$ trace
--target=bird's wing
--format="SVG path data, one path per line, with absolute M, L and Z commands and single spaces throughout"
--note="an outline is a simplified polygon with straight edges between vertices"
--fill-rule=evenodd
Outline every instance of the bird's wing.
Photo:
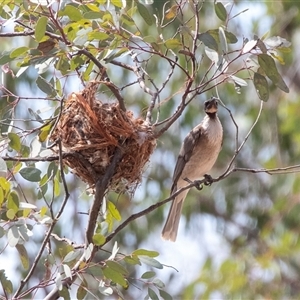
M 189 133 L 184 140 L 178 157 L 174 171 L 173 178 L 173 183 L 171 191 L 171 195 L 172 194 L 177 190 L 177 183 L 187 162 L 189 161 L 192 154 L 194 148 L 197 143 L 198 143 L 203 131 L 200 123 L 199 125 L 194 128 Z

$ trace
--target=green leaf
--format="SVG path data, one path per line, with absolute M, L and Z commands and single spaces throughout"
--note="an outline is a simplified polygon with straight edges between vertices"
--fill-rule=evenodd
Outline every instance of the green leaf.
M 128 283 L 123 276 L 123 275 L 110 268 L 106 266 L 102 269 L 103 271 L 104 276 L 108 279 L 112 280 L 115 283 L 119 284 L 123 287 L 126 288 L 128 287 Z
M 20 238 L 19 232 L 17 228 L 18 227 L 14 225 L 8 229 L 7 235 L 8 243 L 11 247 L 15 247 L 18 243 Z
M 18 213 L 19 207 L 19 199 L 18 195 L 15 191 L 11 191 L 9 195 L 8 196 L 7 207 L 8 209 L 12 209 L 16 215 L 17 211 Z
M 143 274 L 142 274 L 141 278 L 144 279 L 148 279 L 153 278 L 156 274 L 156 273 L 152 271 L 148 271 L 146 272 Z
M 27 251 L 23 244 L 17 244 L 16 247 L 17 251 L 18 251 L 21 262 L 24 269 L 27 270 L 29 267 L 29 259 Z
M 171 295 L 166 292 L 162 290 L 159 290 L 159 293 L 161 297 L 165 300 L 172 300 L 173 299 Z
M 56 94 L 55 90 L 50 83 L 47 82 L 43 77 L 39 76 L 36 81 L 36 83 L 39 89 L 42 91 L 46 94 L 52 96 Z
M 155 259 L 151 258 L 152 257 L 145 256 L 139 255 L 141 256 L 138 256 L 141 262 L 146 264 L 152 267 L 159 269 L 163 269 L 163 265 Z
M 23 157 L 29 157 L 30 152 L 30 148 L 28 146 L 24 145 L 22 145 L 21 148 L 20 154 L 21 153 Z
M 87 269 L 87 273 L 99 278 L 99 277 L 103 277 L 103 272 L 101 267 L 99 266 L 93 266 L 88 268 Z
M 226 39 L 227 41 L 227 43 L 233 44 L 237 42 L 238 40 L 236 36 L 232 33 L 228 31 L 224 30 Z M 220 42 L 219 37 L 219 29 L 211 29 L 213 30 L 209 30 L 206 32 L 213 36 L 216 41 L 219 42 Z
M 30 108 L 28 108 L 28 111 L 31 116 L 37 121 L 42 124 L 44 123 L 43 119 L 38 115 L 40 114 L 38 114 Z
M 16 214 L 14 210 L 13 209 L 9 209 L 6 211 L 6 215 L 9 220 L 13 220 L 15 218 Z
M 39 135 L 39 140 L 40 142 L 44 142 L 47 138 L 51 130 L 53 124 L 51 123 L 50 123 L 46 125 L 41 128 Z
M 204 45 L 211 49 L 218 51 L 218 45 L 216 41 L 212 35 L 211 35 L 207 32 L 203 33 L 201 33 L 197 36 L 199 40 L 203 42 Z
M 156 294 L 154 290 L 149 287 L 148 288 L 148 297 L 149 295 L 150 299 L 155 300 L 159 300 L 159 298 L 157 294 Z
M 58 179 L 56 178 L 55 177 L 53 182 L 54 188 L 54 196 L 57 197 L 59 196 L 61 191 L 60 187 L 60 183 Z
M 139 256 L 141 255 L 151 257 L 156 257 L 160 254 L 156 251 L 151 251 L 143 249 L 138 249 L 134 251 L 133 250 L 132 255 L 136 255 Z
M 216 2 L 214 6 L 215 12 L 218 17 L 221 21 L 226 21 L 227 17 L 227 12 L 224 6 L 221 2 Z
M 104 244 L 106 240 L 105 236 L 102 235 L 97 233 L 98 234 L 94 234 L 92 238 L 93 239 L 93 243 L 98 246 L 100 246 Z
M 8 193 L 9 193 L 11 186 L 9 181 L 7 181 L 7 179 L 3 177 L 0 177 L 0 187 L 3 191 L 4 192 L 4 196 L 5 198 Z
M 146 23 L 150 26 L 153 24 L 153 17 L 150 13 L 148 9 L 143 5 L 141 3 L 137 2 L 136 5 L 137 3 L 137 8 L 139 13 Z
M 13 289 L 12 282 L 9 280 L 7 278 L 5 274 L 5 270 L 0 270 L 0 279 L 1 285 L 6 292 L 7 294 L 11 294 L 13 293 Z
M 94 11 L 90 11 L 85 13 L 84 13 L 83 17 L 86 19 L 90 19 L 94 20 L 97 19 L 101 19 L 103 15 L 103 13 Z
M 4 201 L 4 193 L 2 188 L 0 188 L 0 207 L 1 207 Z
M 59 16 L 67 16 L 71 19 L 70 20 L 77 22 L 75 21 L 79 21 L 83 19 L 83 17 L 79 9 L 72 5 L 66 5 L 64 10 L 60 11 Z
M 10 52 L 8 53 L 2 54 L 0 57 L 0 65 L 3 65 L 7 63 L 12 61 L 13 60 L 15 59 L 10 57 L 11 53 Z
M 43 16 L 39 18 L 36 24 L 35 31 L 35 37 L 37 42 L 39 42 L 44 38 L 46 30 L 46 27 L 48 22 L 48 18 L 45 16 Z
M 269 78 L 269 76 L 273 76 L 279 73 L 278 72 L 275 62 L 273 58 L 267 54 L 262 54 L 258 55 L 258 62 L 260 66 L 264 71 Z
M 65 263 L 70 262 L 76 259 L 80 254 L 80 252 L 78 251 L 71 251 L 64 257 L 63 262 Z
M 287 93 L 289 92 L 289 89 L 282 78 L 277 69 L 274 59 L 270 56 L 266 54 L 261 54 L 259 55 L 258 56 L 258 62 L 259 64 L 266 74 L 275 85 L 283 91 Z
M 10 58 L 15 58 L 20 56 L 28 51 L 30 49 L 27 47 L 20 47 L 18 48 L 17 48 L 13 50 L 12 51 L 10 54 Z
M 10 132 L 9 134 L 8 132 L 8 137 L 10 141 L 9 144 L 10 147 L 18 152 L 21 150 L 21 145 L 22 147 L 21 143 L 20 138 L 16 133 Z
M 121 8 L 123 7 L 123 1 L 121 0 L 111 0 L 111 3 L 115 6 Z
M 269 98 L 269 88 L 267 80 L 264 76 L 256 72 L 254 75 L 253 82 L 256 90 L 257 90 L 259 98 L 264 101 L 267 101 Z
M 86 284 L 85 283 L 81 283 L 81 284 L 77 290 L 76 297 L 76 299 L 81 300 L 83 300 L 85 297 L 87 293 L 87 292 Z
M 107 262 L 106 260 L 106 265 L 113 270 L 121 274 L 126 276 L 128 275 L 128 271 L 120 264 L 114 261 L 108 260 Z
M 114 204 L 110 201 L 107 201 L 107 208 L 108 210 L 111 214 L 117 221 L 121 221 L 122 218 L 118 210 Z
M 182 45 L 180 41 L 176 39 L 169 39 L 165 41 L 165 46 L 170 49 L 174 49 L 182 46 Z
M 164 288 L 165 286 L 165 284 L 160 280 L 161 279 L 155 278 L 152 283 L 157 287 L 160 288 Z
M 32 182 L 39 182 L 41 179 L 41 170 L 38 169 L 34 167 L 26 167 L 22 169 L 21 169 L 19 173 L 25 179 Z
M 69 289 L 68 287 L 64 286 L 61 285 L 62 288 L 59 291 L 59 293 L 60 297 L 61 297 L 65 300 L 71 300 Z
M 108 39 L 109 37 L 110 36 L 106 33 L 97 31 L 93 31 L 89 33 L 88 34 L 89 40 L 98 40 L 102 41 Z
M 139 258 L 135 255 L 131 256 L 126 256 L 124 259 L 125 262 L 132 265 L 141 265 Z

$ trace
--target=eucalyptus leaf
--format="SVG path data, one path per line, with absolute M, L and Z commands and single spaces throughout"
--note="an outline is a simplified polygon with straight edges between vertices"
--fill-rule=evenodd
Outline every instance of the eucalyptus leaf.
M 48 18 L 45 16 L 43 16 L 39 18 L 36 24 L 35 31 L 35 35 L 36 41 L 40 42 L 44 37 L 45 36 L 46 28 L 48 22 Z
M 156 257 L 160 254 L 156 251 L 151 251 L 143 249 L 138 249 L 134 251 L 133 250 L 132 255 L 136 255 L 139 256 L 141 255 L 151 257 Z
M 146 23 L 150 26 L 152 25 L 154 21 L 153 19 L 154 19 L 153 15 L 151 15 L 148 9 L 142 4 L 138 2 L 136 3 L 137 7 L 139 13 Z
M 257 90 L 259 98 L 264 101 L 267 101 L 269 98 L 269 88 L 267 80 L 264 76 L 256 72 L 254 74 L 253 82 L 256 90 Z
M 9 141 L 10 139 L 9 145 L 10 147 L 18 152 L 20 151 L 22 146 L 21 143 L 20 138 L 16 133 L 10 132 L 8 134 Z
M 55 90 L 50 83 L 46 81 L 43 77 L 39 76 L 38 77 L 36 81 L 36 85 L 37 83 L 38 88 L 46 94 L 50 96 L 54 96 L 56 94 Z
M 216 41 L 212 35 L 211 35 L 207 32 L 203 33 L 201 33 L 197 36 L 199 40 L 203 42 L 204 45 L 211 49 L 218 51 L 218 45 Z
M 226 21 L 227 17 L 227 12 L 224 6 L 221 2 L 217 2 L 216 4 L 215 2 L 214 9 L 215 7 L 215 12 L 218 17 L 221 21 Z
M 138 256 L 141 262 L 152 267 L 159 269 L 163 269 L 163 265 L 155 259 L 151 258 L 151 257 L 139 255 L 140 256 Z
M 29 259 L 27 251 L 23 244 L 17 244 L 16 247 L 17 251 L 18 251 L 21 262 L 24 269 L 27 270 L 29 267 Z
M 38 169 L 34 167 L 26 167 L 22 169 L 21 169 L 19 173 L 25 179 L 32 182 L 39 182 L 41 179 L 41 170 Z
M 149 295 L 150 299 L 155 300 L 159 300 L 159 298 L 157 294 L 156 294 L 154 290 L 149 287 L 148 288 L 148 297 Z
M 19 232 L 17 226 L 14 225 L 12 226 L 8 229 L 7 234 L 8 243 L 11 247 L 15 247 L 18 243 L 20 238 Z

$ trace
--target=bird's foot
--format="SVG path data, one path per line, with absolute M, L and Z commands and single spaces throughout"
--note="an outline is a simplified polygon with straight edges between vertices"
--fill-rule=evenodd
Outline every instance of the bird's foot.
M 198 190 L 202 190 L 203 188 L 203 184 L 201 183 L 204 183 L 200 180 L 196 180 L 193 182 L 195 186 Z
M 205 179 L 204 184 L 204 185 L 209 186 L 213 183 L 213 179 L 210 175 L 206 174 L 204 176 L 204 181 Z
M 188 178 L 184 178 L 185 182 L 186 181 L 190 184 L 194 184 L 194 185 L 198 190 L 202 190 L 203 186 L 202 187 L 202 182 L 200 180 L 192 181 Z

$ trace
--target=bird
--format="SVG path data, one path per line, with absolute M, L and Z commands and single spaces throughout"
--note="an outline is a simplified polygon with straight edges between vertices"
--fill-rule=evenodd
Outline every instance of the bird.
M 185 138 L 181 147 L 174 171 L 173 176 L 173 182 L 170 195 L 173 195 L 175 192 L 189 184 L 189 182 L 194 181 L 207 176 L 207 172 L 211 170 L 217 159 L 222 146 L 223 138 L 223 128 L 217 114 L 219 99 L 214 97 L 204 102 L 204 110 L 206 114 L 203 120 L 195 127 L 191 130 Z M 172 202 L 167 219 L 162 231 L 162 238 L 165 240 L 176 241 L 180 218 L 181 213 L 184 201 L 190 189 L 186 189 L 175 197 Z

